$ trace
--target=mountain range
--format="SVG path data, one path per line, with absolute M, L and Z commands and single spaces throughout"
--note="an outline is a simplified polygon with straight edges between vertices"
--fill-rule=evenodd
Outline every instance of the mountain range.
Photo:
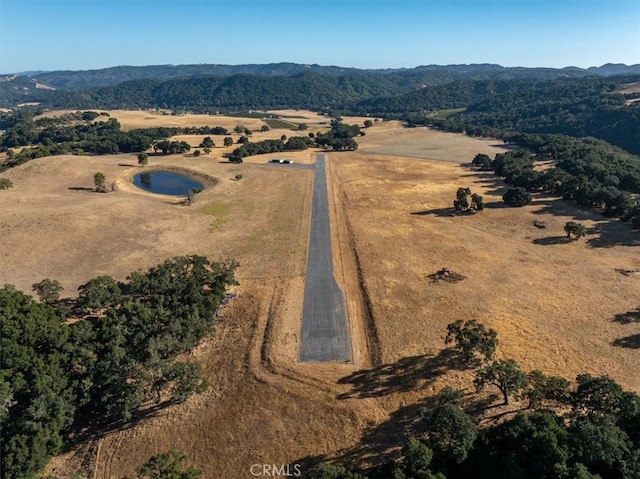
M 163 80 L 205 75 L 230 76 L 241 74 L 249 74 L 273 76 L 293 76 L 308 72 L 316 73 L 325 76 L 382 75 L 389 75 L 417 79 L 422 78 L 429 84 L 433 84 L 434 79 L 439 79 L 438 83 L 454 79 L 504 79 L 527 78 L 549 79 L 561 77 L 578 77 L 594 75 L 603 76 L 640 73 L 640 64 L 630 65 L 609 63 L 598 67 L 582 68 L 570 66 L 565 68 L 527 67 L 505 67 L 495 64 L 424 65 L 411 68 L 389 69 L 363 69 L 335 66 L 325 66 L 314 64 L 284 63 L 230 65 L 212 64 L 129 66 L 119 66 L 93 70 L 34 72 L 25 72 L 21 74 L 0 76 L 0 82 L 5 83 L 7 78 L 18 79 L 25 76 L 34 79 L 39 84 L 58 89 L 85 89 L 115 85 L 131 80 L 148 79 Z

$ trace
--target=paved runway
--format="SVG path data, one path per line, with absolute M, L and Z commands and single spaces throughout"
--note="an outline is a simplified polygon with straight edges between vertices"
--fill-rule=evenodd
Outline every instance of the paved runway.
M 300 355 L 301 361 L 347 361 L 351 359 L 348 322 L 345 307 L 344 295 L 334 279 L 332 260 L 325 164 L 324 154 L 317 154 L 314 169 L 314 176 L 311 223 L 303 307 L 301 348 Z

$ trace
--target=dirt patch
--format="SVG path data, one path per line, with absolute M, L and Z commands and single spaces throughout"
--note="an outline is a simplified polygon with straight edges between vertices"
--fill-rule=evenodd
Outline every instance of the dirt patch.
M 460 163 L 470 163 L 474 156 L 479 153 L 484 153 L 493 157 L 496 153 L 507 151 L 507 146 L 499 140 L 472 138 L 462 134 L 448 133 L 424 127 L 412 128 L 403 128 L 399 122 L 395 121 L 377 123 L 372 127 L 365 130 L 366 136 L 358 139 L 359 147 L 359 152 L 390 156 L 398 156 L 436 160 Z

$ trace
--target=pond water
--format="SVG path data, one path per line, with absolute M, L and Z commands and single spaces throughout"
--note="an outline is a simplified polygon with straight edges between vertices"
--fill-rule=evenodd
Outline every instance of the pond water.
M 204 189 L 203 184 L 181 175 L 166 171 L 156 171 L 152 172 L 147 172 L 136 174 L 133 178 L 133 184 L 147 191 L 159 194 L 179 196 L 186 196 L 189 190 L 195 189 L 200 190 Z

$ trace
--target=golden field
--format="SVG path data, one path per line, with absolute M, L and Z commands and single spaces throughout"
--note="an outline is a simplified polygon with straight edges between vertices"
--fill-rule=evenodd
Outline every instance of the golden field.
M 358 151 L 326 154 L 336 279 L 345 292 L 351 326 L 354 360 L 350 363 L 298 363 L 297 358 L 310 212 L 312 176 L 311 170 L 268 165 L 269 156 L 249 157 L 240 166 L 227 163 L 222 155 L 233 149 L 216 147 L 209 155 L 150 156 L 148 166 L 139 168 L 134 155 L 48 157 L 32 161 L 2 174 L 13 182 L 14 188 L 0 192 L 0 250 L 2 258 L 0 281 L 30 292 L 31 284 L 46 277 L 59 280 L 70 297 L 87 279 L 106 274 L 122 280 L 130 271 L 151 266 L 176 255 L 203 254 L 214 260 L 233 258 L 239 262 L 237 296 L 224 310 L 213 336 L 189 355 L 203 364 L 211 387 L 203 394 L 124 429 L 91 438 L 51 461 L 47 470 L 64 479 L 79 471 L 83 478 L 131 478 L 137 466 L 152 454 L 176 447 L 209 478 L 248 477 L 251 464 L 285 464 L 340 455 L 357 464 L 403 441 L 405 425 L 421 400 L 448 384 L 472 392 L 472 373 L 446 367 L 442 360 L 446 324 L 458 319 L 476 319 L 499 332 L 498 356 L 514 358 L 524 367 L 574 379 L 576 373 L 609 374 L 624 387 L 640 392 L 636 349 L 614 345 L 615 341 L 638 333 L 636 325 L 613 322 L 615 315 L 634 310 L 640 305 L 640 276 L 621 276 L 616 270 L 640 268 L 638 235 L 624 225 L 557 199 L 538 195 L 530 206 L 504 209 L 501 198 L 506 186 L 492 174 L 474 171 L 467 166 L 475 154 L 506 151 L 497 140 L 482 140 L 420 128 L 406 129 L 396 122 L 378 122 L 360 138 Z M 130 184 L 133 173 L 160 168 L 180 169 L 203 178 L 208 187 L 191 207 L 176 199 L 145 193 Z M 127 129 L 149 126 L 223 126 L 230 129 L 240 123 L 257 132 L 262 120 L 202 115 L 167 116 L 148 112 L 108 112 Z M 476 215 L 450 216 L 449 209 L 460 185 L 483 195 L 487 208 Z M 426 276 L 445 266 L 468 277 L 458 284 L 432 283 Z M 589 234 L 579 241 L 564 242 L 563 224 L 576 219 L 587 226 Z M 95 171 L 102 171 L 118 190 L 104 195 L 90 192 Z M 286 112 L 318 131 L 328 119 L 304 112 Z M 280 154 L 299 163 L 312 163 L 317 151 Z M 253 134 L 255 140 L 300 134 L 288 129 Z M 179 137 L 196 147 L 202 136 Z M 535 220 L 547 222 L 546 230 L 533 227 Z M 501 402 L 490 394 L 483 397 L 488 404 Z M 362 124 L 363 118 L 344 120 Z

